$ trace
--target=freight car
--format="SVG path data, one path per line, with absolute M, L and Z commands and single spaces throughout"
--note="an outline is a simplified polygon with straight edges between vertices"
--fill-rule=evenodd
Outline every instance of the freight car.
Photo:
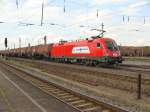
M 121 46 L 121 50 L 120 48 L 122 55 L 123 56 L 131 56 L 131 57 L 133 56 L 136 57 L 134 56 L 139 57 L 150 57 L 150 47 L 146 46 L 142 47 L 128 46 Z
M 20 48 L 10 51 L 12 52 L 6 51 L 1 51 L 0 54 L 5 55 L 7 55 L 9 52 L 9 56 L 16 56 L 30 58 L 36 58 L 41 59 L 46 58 L 51 60 L 52 61 L 62 62 L 73 63 L 80 63 L 88 65 L 96 65 L 100 63 L 105 63 L 109 64 L 122 63 L 122 57 L 119 48 L 114 40 L 110 38 L 105 38 L 93 37 L 90 39 L 74 41 L 74 42 L 61 41 L 58 43 L 53 44 L 41 45 L 25 47 L 20 49 Z M 5 54 L 2 52 L 6 52 Z

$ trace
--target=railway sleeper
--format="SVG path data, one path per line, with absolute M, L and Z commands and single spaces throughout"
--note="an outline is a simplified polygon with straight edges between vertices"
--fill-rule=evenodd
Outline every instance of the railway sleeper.
M 74 97 L 72 98 L 67 99 L 64 101 L 68 102 L 75 101 L 75 100 L 79 100 L 79 98 L 78 97 Z
M 51 92 L 56 95 L 57 94 L 63 92 L 60 90 L 56 90 Z
M 39 86 L 44 89 L 50 89 L 48 90 L 52 89 L 50 90 L 55 89 L 56 89 L 56 88 L 45 86 Z
M 62 97 L 70 94 L 65 92 L 64 93 L 60 93 L 56 94 L 58 97 Z
M 102 112 L 113 112 L 111 110 L 107 109 L 103 109 Z
M 59 97 L 62 99 L 71 98 L 75 96 L 73 95 L 69 95 L 71 94 L 65 96 Z
M 90 104 L 88 105 L 87 105 L 79 107 L 78 108 L 82 110 L 90 108 L 93 108 L 97 106 L 97 105 Z M 85 102 L 87 103 L 83 103 L 86 104 L 91 102 Z
M 102 110 L 100 106 L 95 106 L 93 107 L 89 107 L 82 110 L 84 112 L 92 112 L 90 111 L 95 112 L 97 111 L 97 112 L 101 110 Z
M 59 89 L 55 89 L 51 88 L 52 89 L 47 89 L 47 91 L 52 93 L 58 91 L 59 91 Z
M 55 92 L 56 97 L 57 96 L 60 94 L 66 93 L 65 92 L 61 90 L 57 92 Z
M 86 102 L 88 103 L 78 104 L 80 105 L 74 105 L 78 108 L 79 108 L 87 106 L 94 105 L 90 102 Z
M 75 101 L 74 102 L 70 102 L 70 104 L 75 105 L 80 104 L 85 102 L 85 100 L 81 100 L 83 99 Z
M 55 88 L 45 84 L 40 84 L 40 87 L 47 88 L 53 88 L 53 89 Z
M 45 89 L 49 90 L 53 90 L 58 88 L 53 87 L 49 87 Z

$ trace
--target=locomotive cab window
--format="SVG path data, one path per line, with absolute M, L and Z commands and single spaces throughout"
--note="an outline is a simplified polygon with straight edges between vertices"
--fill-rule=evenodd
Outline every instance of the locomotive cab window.
M 102 47 L 100 43 L 97 43 L 97 48 L 102 48 Z
M 108 49 L 113 51 L 114 50 L 118 50 L 119 49 L 116 43 L 114 42 L 106 41 L 106 45 Z
M 109 50 L 113 50 L 113 45 L 110 41 L 106 41 L 106 45 Z

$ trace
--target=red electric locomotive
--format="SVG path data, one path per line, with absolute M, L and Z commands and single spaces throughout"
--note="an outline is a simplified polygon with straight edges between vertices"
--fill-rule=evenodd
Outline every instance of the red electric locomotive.
M 51 58 L 55 60 L 66 62 L 72 62 L 70 63 L 76 62 L 93 65 L 101 63 L 115 64 L 116 63 L 122 63 L 122 59 L 119 48 L 114 40 L 110 38 L 103 38 L 95 37 L 95 38 L 83 40 L 75 41 L 76 42 L 71 42 L 61 41 L 60 43 L 54 44 L 51 53 Z

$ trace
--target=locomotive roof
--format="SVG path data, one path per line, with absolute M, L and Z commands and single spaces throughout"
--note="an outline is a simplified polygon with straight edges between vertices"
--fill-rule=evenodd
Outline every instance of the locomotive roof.
M 70 42 L 61 43 L 57 43 L 54 45 L 70 45 L 78 43 L 82 43 L 93 42 L 98 42 L 96 41 L 100 42 L 99 41 L 103 42 L 105 40 L 110 40 L 110 41 L 114 40 L 108 37 L 104 37 L 102 38 L 91 39 L 85 40 L 78 40 Z

